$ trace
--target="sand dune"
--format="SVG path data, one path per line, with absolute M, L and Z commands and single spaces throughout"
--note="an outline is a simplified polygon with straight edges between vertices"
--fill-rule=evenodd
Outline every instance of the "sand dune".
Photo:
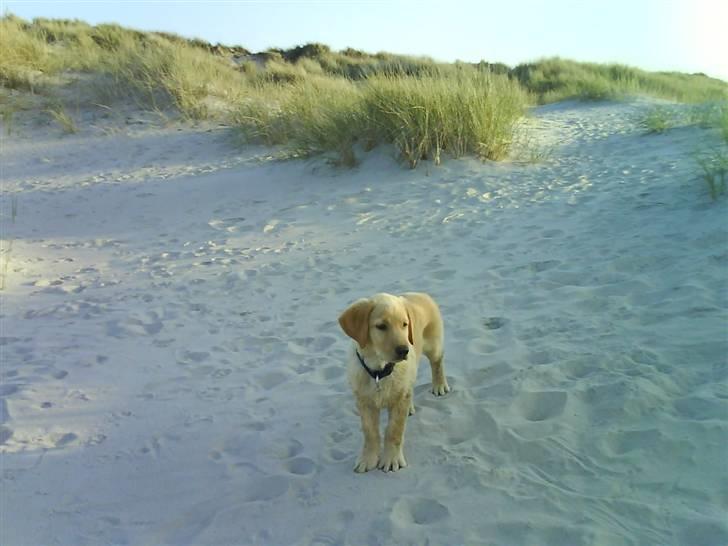
M 3 259 L 8 260 L 1 318 L 0 451 L 2 458 L 0 542 L 4 544 L 327 544 L 679 545 L 716 546 L 728 544 L 728 369 L 727 308 L 728 229 L 725 199 L 712 203 L 690 156 L 696 147 L 717 136 L 698 128 L 679 128 L 662 135 L 642 135 L 635 120 L 652 104 L 637 100 L 626 103 L 564 103 L 538 109 L 532 122 L 540 142 L 555 148 L 544 163 L 452 161 L 411 171 L 398 167 L 385 149 L 371 152 L 356 170 L 335 170 L 320 160 L 279 162 L 262 149 L 235 150 L 220 127 L 161 127 L 145 122 L 119 128 L 85 127 L 75 136 L 20 122 L 1 148 Z M 395 474 L 352 472 L 362 437 L 344 375 L 349 342 L 335 323 L 339 312 L 355 298 L 376 292 L 429 291 L 440 302 L 446 325 L 446 367 L 453 392 L 438 400 L 428 392 L 429 372 L 421 368 L 406 437 L 407 468 Z

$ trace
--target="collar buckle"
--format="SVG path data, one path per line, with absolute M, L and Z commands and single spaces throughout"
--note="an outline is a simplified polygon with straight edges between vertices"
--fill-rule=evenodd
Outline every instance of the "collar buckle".
M 375 371 L 371 370 L 366 364 L 361 356 L 358 351 L 355 351 L 359 361 L 362 366 L 366 371 L 370 377 L 372 377 L 377 385 L 379 384 L 380 380 L 390 375 L 393 371 L 396 363 L 392 362 L 387 363 L 383 369 Z

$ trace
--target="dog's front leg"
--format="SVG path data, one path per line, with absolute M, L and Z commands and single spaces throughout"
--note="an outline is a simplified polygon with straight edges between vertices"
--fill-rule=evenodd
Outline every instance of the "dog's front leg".
M 385 471 L 396 471 L 406 466 L 406 461 L 403 454 L 403 446 L 406 421 L 411 405 L 411 395 L 410 392 L 389 409 L 389 416 L 388 423 L 385 435 L 384 449 L 378 467 Z
M 364 443 L 361 454 L 354 468 L 355 472 L 362 473 L 376 468 L 379 460 L 380 443 L 379 428 L 379 417 L 380 411 L 377 407 L 370 403 L 357 399 L 357 407 L 359 411 L 364 439 Z

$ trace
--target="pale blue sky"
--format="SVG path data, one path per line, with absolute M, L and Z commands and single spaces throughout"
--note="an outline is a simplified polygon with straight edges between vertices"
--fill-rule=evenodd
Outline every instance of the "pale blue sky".
M 579 60 L 601 62 L 620 62 L 651 70 L 675 70 L 705 73 L 728 80 L 728 0 L 557 0 L 345 1 L 168 1 L 158 0 L 96 1 L 0 0 L 2 9 L 27 19 L 35 17 L 76 18 L 92 23 L 113 22 L 143 30 L 162 30 L 259 51 L 271 47 L 288 47 L 314 41 L 339 49 L 349 46 L 371 52 L 383 51 L 430 56 L 438 60 L 499 61 L 511 65 L 552 55 Z

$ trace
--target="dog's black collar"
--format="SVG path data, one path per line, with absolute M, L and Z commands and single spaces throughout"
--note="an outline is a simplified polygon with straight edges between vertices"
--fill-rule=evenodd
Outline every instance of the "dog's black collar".
M 392 362 L 387 363 L 383 369 L 375 371 L 371 370 L 366 364 L 360 354 L 356 351 L 355 351 L 359 361 L 362 366 L 373 379 L 378 383 L 382 379 L 390 375 L 393 371 L 394 367 L 396 363 Z

